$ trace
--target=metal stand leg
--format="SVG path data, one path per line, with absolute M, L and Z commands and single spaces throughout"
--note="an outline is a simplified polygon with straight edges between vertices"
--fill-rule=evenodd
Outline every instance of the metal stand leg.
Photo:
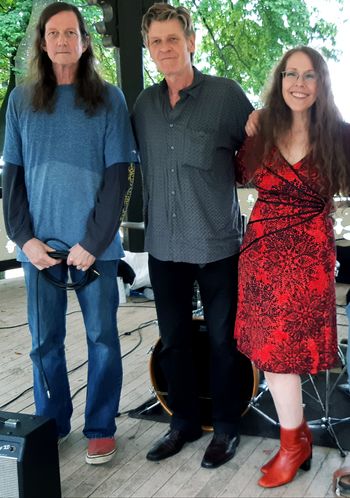
M 335 443 L 342 457 L 346 457 L 346 453 L 341 445 L 337 436 L 334 430 L 334 426 L 344 423 L 350 422 L 350 417 L 341 418 L 331 417 L 330 414 L 330 399 L 333 392 L 346 370 L 345 359 L 340 347 L 338 347 L 338 354 L 342 365 L 342 369 L 334 383 L 331 386 L 330 374 L 329 370 L 325 371 L 325 390 L 324 399 L 322 399 L 321 395 L 315 383 L 312 375 L 308 374 L 308 380 L 303 383 L 309 381 L 313 388 L 315 396 L 305 391 L 304 393 L 319 403 L 323 412 L 323 416 L 318 419 L 308 421 L 309 428 L 317 428 L 321 427 L 327 431 Z
M 259 407 L 258 409 L 260 398 L 269 390 L 266 381 L 262 381 L 264 382 L 260 384 L 260 391 L 257 396 L 253 397 L 250 401 L 248 407 L 253 410 L 261 416 L 266 420 L 275 426 L 279 426 L 279 422 L 275 420 L 262 411 Z
M 302 383 L 310 382 L 313 389 L 313 394 L 308 392 L 303 389 L 304 394 L 308 396 L 319 404 L 323 413 L 321 417 L 318 419 L 308 421 L 309 428 L 321 428 L 326 430 L 333 440 L 339 451 L 341 456 L 345 457 L 347 453 L 343 448 L 334 430 L 334 427 L 339 424 L 350 422 L 350 417 L 341 418 L 331 417 L 330 414 L 330 400 L 333 393 L 341 378 L 346 372 L 346 362 L 345 357 L 340 347 L 338 347 L 338 354 L 342 367 L 343 368 L 332 385 L 329 370 L 325 371 L 325 392 L 323 398 L 315 382 L 313 376 L 309 374 L 307 379 Z M 266 381 L 259 385 L 260 389 L 259 394 L 251 399 L 249 403 L 249 407 L 273 425 L 275 426 L 279 426 L 279 422 L 262 411 L 259 407 L 259 402 L 262 396 L 269 390 Z
M 146 407 L 138 413 L 140 414 L 138 415 L 148 415 L 148 412 L 150 412 L 156 407 L 160 405 L 160 404 L 159 400 L 155 398 L 155 402 L 150 405 Z

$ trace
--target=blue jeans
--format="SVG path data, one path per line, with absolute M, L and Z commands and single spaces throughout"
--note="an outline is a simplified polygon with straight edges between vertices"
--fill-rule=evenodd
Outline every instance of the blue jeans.
M 118 412 L 122 380 L 122 368 L 120 348 L 116 319 L 116 314 L 119 302 L 117 282 L 117 273 L 118 261 L 96 261 L 95 265 L 100 275 L 96 280 L 76 292 L 84 320 L 87 338 L 88 356 L 88 372 L 85 416 L 84 435 L 89 438 L 113 437 L 116 429 L 115 417 Z M 66 366 L 65 347 L 67 298 L 66 291 L 52 284 L 30 263 L 23 263 L 27 292 L 29 326 L 32 338 L 32 350 L 30 354 L 33 364 L 34 396 L 37 415 L 42 415 L 56 419 L 58 436 L 62 437 L 70 432 L 71 426 L 70 421 L 73 409 Z M 66 281 L 68 276 L 67 264 L 63 263 L 50 269 L 53 276 L 62 281 Z M 80 280 L 82 272 L 71 266 L 70 271 L 72 280 Z

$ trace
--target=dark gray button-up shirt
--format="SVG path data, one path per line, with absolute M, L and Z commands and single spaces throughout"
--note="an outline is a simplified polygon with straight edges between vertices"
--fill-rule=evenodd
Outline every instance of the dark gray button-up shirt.
M 144 186 L 145 250 L 159 260 L 203 264 L 226 258 L 238 252 L 241 241 L 241 219 L 235 184 L 233 158 L 245 137 L 244 126 L 252 107 L 240 86 L 233 80 L 205 75 L 195 69 L 194 80 L 191 86 L 182 90 L 175 108 L 171 108 L 166 81 L 143 90 L 134 106 L 133 121 L 140 152 Z

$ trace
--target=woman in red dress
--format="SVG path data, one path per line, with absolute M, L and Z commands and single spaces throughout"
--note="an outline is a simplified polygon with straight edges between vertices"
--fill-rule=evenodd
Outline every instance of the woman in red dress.
M 287 52 L 276 68 L 264 108 L 259 114 L 259 131 L 256 136 L 247 138 L 236 159 L 237 179 L 240 183 L 253 182 L 258 192 L 258 198 L 252 212 L 242 246 L 239 267 L 239 293 L 235 332 L 239 350 L 249 357 L 264 374 L 276 408 L 280 425 L 280 450 L 261 470 L 263 475 L 258 483 L 263 487 L 276 487 L 291 481 L 300 467 L 308 471 L 312 454 L 312 436 L 303 416 L 301 381 L 300 374 L 315 373 L 333 367 L 337 361 L 337 339 L 334 274 L 336 261 L 332 217 L 332 196 L 339 192 L 348 195 L 350 191 L 349 160 L 350 126 L 343 121 L 334 103 L 326 63 L 318 52 L 308 47 L 298 47 Z

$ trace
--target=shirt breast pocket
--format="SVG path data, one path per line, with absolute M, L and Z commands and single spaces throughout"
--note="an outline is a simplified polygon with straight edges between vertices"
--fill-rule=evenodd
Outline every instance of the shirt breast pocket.
M 195 130 L 187 130 L 184 139 L 184 149 L 183 166 L 195 168 L 208 171 L 212 169 L 212 167 L 216 150 L 216 145 L 217 139 L 215 131 Z

